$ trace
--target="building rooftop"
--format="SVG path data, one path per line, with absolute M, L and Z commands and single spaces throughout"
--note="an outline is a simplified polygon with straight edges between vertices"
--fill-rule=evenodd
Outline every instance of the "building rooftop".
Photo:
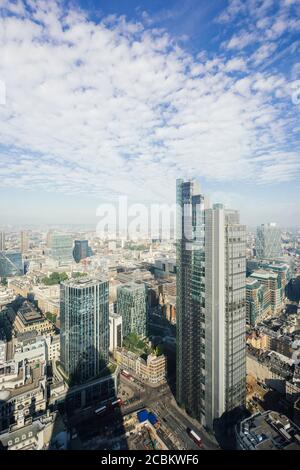
M 145 288 L 145 283 L 136 281 L 134 282 L 132 282 L 118 286 L 118 289 L 126 290 L 131 291 L 139 290 L 142 288 L 146 289 Z
M 30 324 L 44 321 L 45 319 L 44 315 L 38 310 L 29 302 L 27 301 L 26 300 L 18 310 L 17 314 L 20 319 L 21 319 L 23 324 L 25 325 L 29 325 Z
M 101 283 L 108 282 L 108 278 L 101 277 L 93 278 L 84 276 L 83 278 L 70 279 L 63 282 L 60 284 L 69 287 L 81 289 L 89 287 L 95 286 Z
M 263 269 L 259 269 L 255 271 L 250 275 L 250 277 L 267 279 L 271 278 L 276 279 L 278 278 L 278 274 L 271 271 L 270 271 Z
M 285 416 L 273 411 L 266 411 L 266 412 L 255 414 L 241 422 L 236 428 L 237 438 L 239 443 L 244 449 L 255 450 L 289 450 L 292 448 L 296 450 L 300 450 L 300 429 L 291 421 Z

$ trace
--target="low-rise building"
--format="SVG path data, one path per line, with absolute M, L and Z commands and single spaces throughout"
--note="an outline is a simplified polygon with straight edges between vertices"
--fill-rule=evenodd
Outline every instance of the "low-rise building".
M 236 441 L 238 449 L 247 450 L 300 450 L 300 430 L 296 424 L 295 424 L 285 416 L 274 411 L 267 411 L 262 413 L 258 413 L 244 420 L 236 426 Z
M 60 311 L 60 290 L 59 285 L 49 286 L 38 285 L 33 287 L 34 298 L 37 303 L 38 308 L 45 314 L 49 312 L 50 313 L 59 317 Z
M 14 341 L 14 360 L 17 362 L 26 361 L 28 362 L 39 361 L 45 364 L 46 360 L 46 345 L 44 337 L 36 334 L 36 331 L 28 331 L 17 336 Z
M 13 290 L 6 287 L 0 285 L 0 310 L 7 305 L 13 301 L 15 297 Z
M 13 327 L 16 333 L 17 334 L 35 330 L 37 333 L 44 334 L 50 334 L 55 332 L 55 329 L 53 325 L 39 310 L 35 308 L 33 304 L 28 301 L 24 301 L 22 305 L 18 310 L 16 314 L 14 322 Z
M 166 376 L 166 358 L 163 354 L 158 356 L 153 354 L 145 355 L 141 356 L 123 348 L 118 348 L 115 352 L 115 358 L 118 364 L 125 369 L 127 369 L 132 372 L 144 381 L 153 384 L 157 384 L 161 383 L 165 380 Z
M 46 411 L 46 378 L 44 369 L 45 365 L 38 362 L 30 364 L 25 361 L 19 363 L 11 361 L 0 366 L 0 431 L 4 431 L 23 417 L 26 418 L 38 416 L 42 412 Z
M 46 414 L 33 421 L 30 419 L 25 420 L 21 419 L 17 424 L 11 426 L 9 430 L 0 434 L 0 444 L 3 450 L 45 450 L 49 449 L 62 450 L 67 450 L 68 434 L 57 413 Z
M 20 296 L 24 298 L 27 298 L 32 288 L 32 284 L 30 280 L 26 277 L 14 277 L 8 279 L 8 286 L 16 296 Z
M 61 335 L 58 334 L 54 335 L 50 335 L 45 338 L 46 344 L 47 357 L 47 361 L 59 361 L 60 357 L 60 336 Z

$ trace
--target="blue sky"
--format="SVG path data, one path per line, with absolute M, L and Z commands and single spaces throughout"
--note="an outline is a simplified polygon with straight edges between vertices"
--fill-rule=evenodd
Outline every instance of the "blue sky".
M 82 222 L 96 224 L 96 210 L 100 203 L 114 201 L 121 195 L 127 195 L 130 202 L 149 203 L 174 203 L 176 177 L 195 177 L 212 200 L 240 209 L 242 220 L 251 225 L 272 221 L 288 226 L 300 225 L 299 143 L 300 125 L 300 0 L 184 0 L 96 0 L 63 2 L 1 0 L 1 49 L 0 82 L 2 92 L 0 108 L 0 224 Z

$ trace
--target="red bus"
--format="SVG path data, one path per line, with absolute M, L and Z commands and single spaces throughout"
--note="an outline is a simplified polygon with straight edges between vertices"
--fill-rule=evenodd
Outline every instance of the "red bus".
M 131 378 L 131 376 L 126 370 L 122 370 L 121 373 L 123 376 L 129 379 Z
M 188 434 L 199 447 L 202 447 L 202 440 L 196 433 L 196 432 L 189 428 L 187 428 L 187 432 Z

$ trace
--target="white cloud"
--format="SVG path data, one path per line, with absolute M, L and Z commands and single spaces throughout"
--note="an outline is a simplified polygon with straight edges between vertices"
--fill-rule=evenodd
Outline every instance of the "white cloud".
M 0 23 L 4 33 L 0 39 L 2 58 L 0 65 L 0 78 L 6 82 L 7 104 L 0 108 L 1 118 L 0 130 L 4 149 L 0 157 L 0 176 L 2 186 L 41 189 L 69 194 L 85 193 L 109 199 L 119 194 L 128 194 L 131 198 L 142 201 L 163 201 L 173 199 L 175 176 L 205 177 L 212 180 L 255 180 L 262 175 L 264 181 L 274 181 L 281 170 L 286 178 L 292 179 L 298 176 L 285 166 L 283 160 L 289 158 L 289 151 L 271 162 L 253 160 L 257 152 L 268 151 L 285 144 L 283 130 L 285 123 L 280 120 L 282 109 L 273 99 L 276 91 L 285 88 L 285 79 L 278 75 L 252 74 L 247 71 L 247 59 L 240 57 L 226 59 L 224 55 L 207 60 L 203 55 L 195 59 L 177 46 L 173 39 L 163 31 L 148 29 L 140 23 L 127 22 L 125 18 L 109 17 L 98 24 L 88 19 L 81 11 L 70 9 L 66 15 L 55 2 L 31 2 L 34 11 L 30 16 L 22 10 L 22 4 L 18 2 L 12 5 L 21 12 L 19 16 L 1 16 Z M 238 80 L 233 71 L 247 74 Z M 240 2 L 235 2 L 235 8 L 241 8 Z

